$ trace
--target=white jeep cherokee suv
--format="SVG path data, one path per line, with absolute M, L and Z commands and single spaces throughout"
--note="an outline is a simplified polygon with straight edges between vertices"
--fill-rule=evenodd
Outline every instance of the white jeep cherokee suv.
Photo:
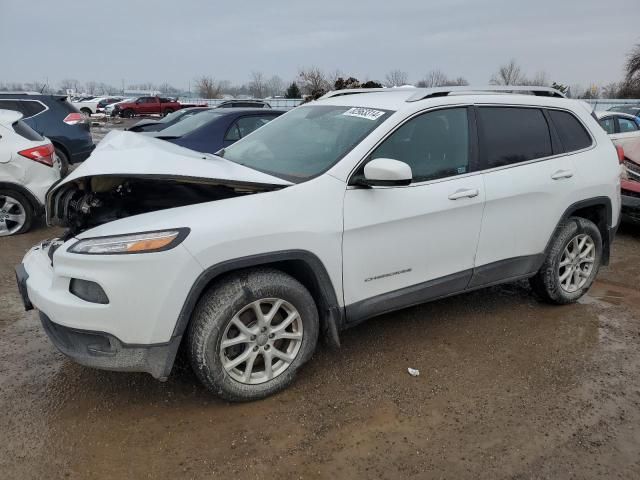
M 199 379 L 210 391 L 230 400 L 255 400 L 285 388 L 313 353 L 319 336 L 339 345 L 339 332 L 368 318 L 421 302 L 528 277 L 535 293 L 556 305 L 575 301 L 589 289 L 601 265 L 608 263 L 610 247 L 619 219 L 621 171 L 616 151 L 607 135 L 581 103 L 563 98 L 554 89 L 536 88 L 463 88 L 338 91 L 291 111 L 214 156 L 199 153 L 130 132 L 111 132 L 86 162 L 48 193 L 47 222 L 68 227 L 65 235 L 32 248 L 17 269 L 18 284 L 27 308 L 37 307 L 45 330 L 58 349 L 83 365 L 107 369 L 148 372 L 158 379 L 167 379 L 181 342 Z

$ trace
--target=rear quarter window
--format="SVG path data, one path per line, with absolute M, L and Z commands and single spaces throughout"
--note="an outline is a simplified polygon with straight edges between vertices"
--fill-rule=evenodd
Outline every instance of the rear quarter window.
M 28 140 L 33 141 L 42 141 L 45 139 L 25 123 L 20 120 L 13 123 L 12 127 L 15 133 Z
M 550 131 L 542 110 L 535 108 L 503 107 L 479 107 L 478 112 L 481 134 L 481 153 L 487 169 L 514 164 L 539 158 L 547 157 L 552 155 L 552 148 Z
M 548 110 L 549 115 L 561 142 L 562 152 L 565 153 L 580 150 L 588 147 L 592 145 L 592 141 L 591 137 L 582 124 L 574 115 L 568 112 L 555 110 Z

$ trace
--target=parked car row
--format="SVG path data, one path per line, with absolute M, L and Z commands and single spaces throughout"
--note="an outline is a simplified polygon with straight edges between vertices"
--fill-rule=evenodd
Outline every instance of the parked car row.
M 0 109 L 17 111 L 21 113 L 23 121 L 39 134 L 48 138 L 54 146 L 56 154 L 56 161 L 63 176 L 67 173 L 70 164 L 76 164 L 82 162 L 88 157 L 95 147 L 90 131 L 90 125 L 88 119 L 82 114 L 68 101 L 66 96 L 31 93 L 27 92 L 0 92 Z
M 98 113 L 104 113 L 105 107 L 108 105 L 120 102 L 124 99 L 124 97 L 118 96 L 108 96 L 104 97 L 96 97 L 74 101 L 70 102 L 81 112 L 89 116 Z
M 25 309 L 37 308 L 45 331 L 59 350 L 83 365 L 106 369 L 147 372 L 164 381 L 170 374 L 178 350 L 182 345 L 198 378 L 211 392 L 233 401 L 256 400 L 286 388 L 314 352 L 319 336 L 338 346 L 341 331 L 374 316 L 430 300 L 518 279 L 529 279 L 535 294 L 551 304 L 575 302 L 588 291 L 601 265 L 607 265 L 620 216 L 621 164 L 625 158 L 623 147 L 616 148 L 584 103 L 563 98 L 561 93 L 546 87 L 449 87 L 436 89 L 340 90 L 271 120 L 264 111 L 204 109 L 155 132 L 110 132 L 87 161 L 49 191 L 47 198 L 47 222 L 67 229 L 61 237 L 33 247 L 15 271 Z M 211 155 L 203 144 L 183 142 L 215 124 L 220 137 L 235 142 Z

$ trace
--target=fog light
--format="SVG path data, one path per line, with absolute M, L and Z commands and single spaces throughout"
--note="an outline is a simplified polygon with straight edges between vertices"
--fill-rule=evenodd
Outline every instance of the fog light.
M 88 302 L 102 304 L 108 304 L 109 302 L 108 297 L 100 285 L 94 282 L 78 279 L 71 279 L 69 291 L 76 296 Z

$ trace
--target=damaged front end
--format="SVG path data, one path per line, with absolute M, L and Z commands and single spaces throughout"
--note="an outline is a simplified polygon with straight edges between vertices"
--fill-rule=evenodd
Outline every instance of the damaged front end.
M 68 235 L 73 236 L 85 230 L 119 219 L 154 211 L 219 200 L 281 188 L 273 185 L 227 185 L 207 179 L 157 178 L 142 176 L 98 176 L 96 177 L 83 177 L 53 190 L 48 196 L 47 217 L 47 224 L 68 228 Z
M 199 153 L 152 138 L 129 132 L 111 132 L 103 141 L 88 160 L 65 179 L 50 190 L 47 196 L 47 224 L 68 228 L 63 238 L 70 238 L 88 229 L 123 218 L 150 212 L 280 189 L 291 184 L 287 181 L 238 165 L 219 157 Z

